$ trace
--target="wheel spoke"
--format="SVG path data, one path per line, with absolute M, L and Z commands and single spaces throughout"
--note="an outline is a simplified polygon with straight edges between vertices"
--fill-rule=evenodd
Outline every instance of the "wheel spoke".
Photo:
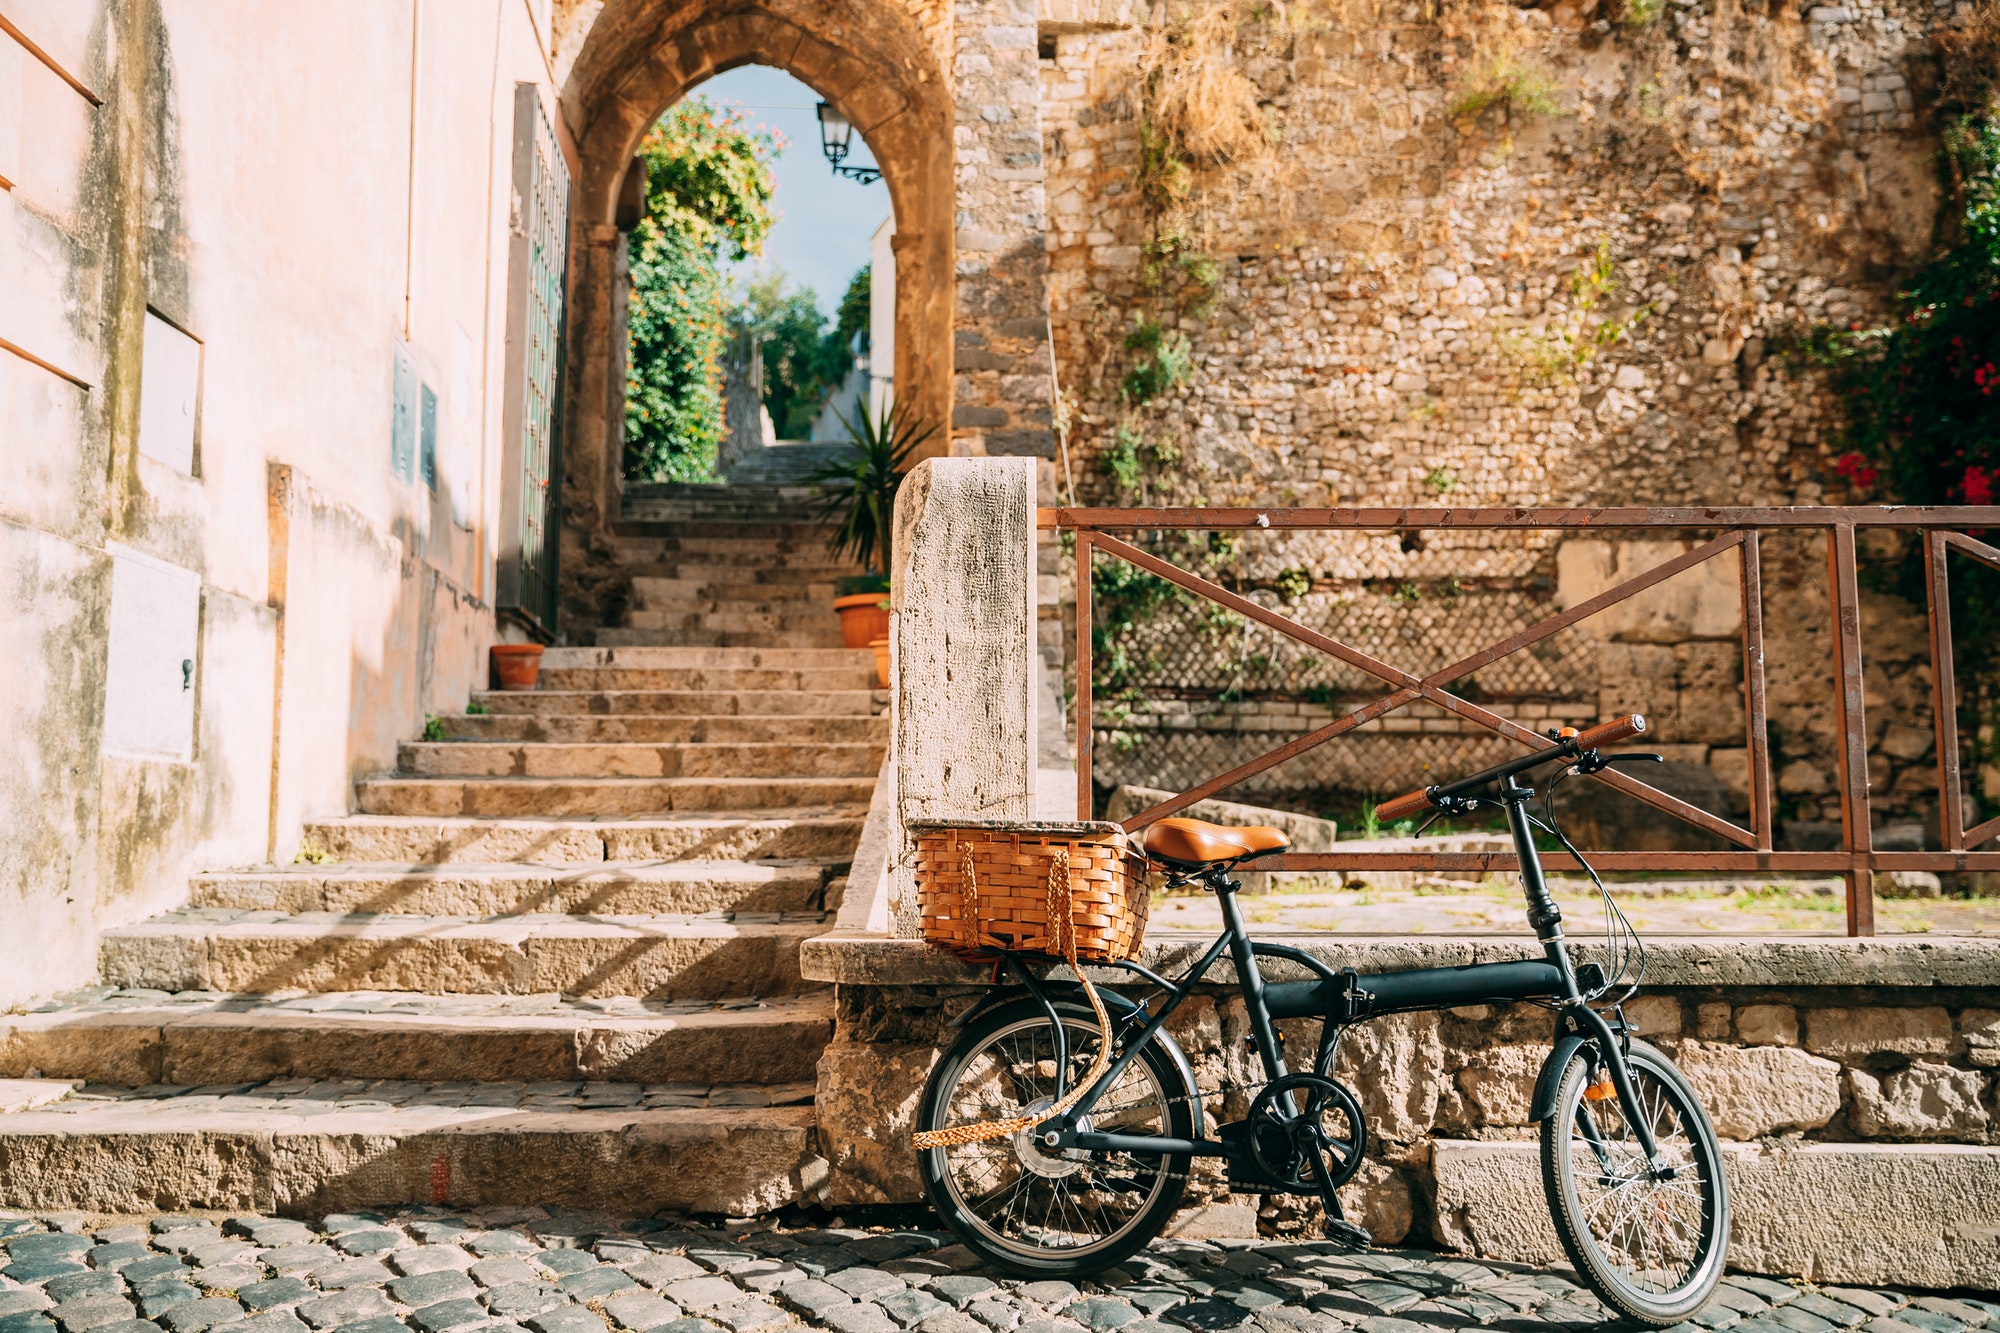
M 1573 1200 L 1573 1239 L 1595 1254 L 1597 1271 L 1590 1279 L 1610 1299 L 1618 1288 L 1653 1302 L 1686 1291 L 1714 1267 L 1708 1261 L 1722 1241 L 1709 1233 L 1718 1218 L 1713 1169 L 1689 1128 L 1696 1121 L 1679 1088 L 1637 1057 L 1631 1063 L 1634 1120 L 1627 1121 L 1622 1101 L 1585 1102 L 1578 1081 L 1567 1095 L 1569 1133 L 1556 1138 L 1559 1174 L 1568 1178 L 1563 1198 Z M 1671 1179 L 1660 1174 L 1646 1157 L 1637 1131 L 1640 1124 L 1651 1134 L 1660 1166 L 1674 1171 Z
M 1114 1243 L 1147 1214 L 1164 1189 L 1178 1181 L 1155 1156 L 1047 1149 L 1025 1134 L 946 1148 L 942 1185 L 986 1243 L 1026 1255 L 1088 1252 Z M 1047 1020 L 1027 1020 L 993 1034 L 962 1059 L 939 1101 L 950 1110 L 943 1123 L 969 1123 L 1028 1115 L 1051 1105 L 1057 1083 L 1072 1089 L 1089 1072 L 1099 1040 L 1096 1027 L 1065 1018 L 1068 1064 L 1058 1081 L 1053 1032 Z M 1174 1133 L 1169 1092 L 1146 1059 L 1127 1065 L 1084 1122 L 1098 1132 L 1164 1135 Z

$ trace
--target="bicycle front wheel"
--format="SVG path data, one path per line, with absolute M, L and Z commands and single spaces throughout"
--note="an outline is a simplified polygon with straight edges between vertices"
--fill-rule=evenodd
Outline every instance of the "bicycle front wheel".
M 1144 1246 L 1165 1227 L 1185 1190 L 1188 1157 L 1046 1149 L 1026 1131 L 1006 1137 L 920 1151 L 919 1172 L 932 1205 L 969 1249 L 995 1265 L 1024 1276 L 1075 1278 L 1109 1268 Z M 1001 1006 L 973 1021 L 933 1068 L 919 1106 L 916 1130 L 925 1131 L 1032 1115 L 1054 1104 L 1057 1063 L 1055 1028 L 1040 1004 L 1032 999 Z M 1077 1127 L 1089 1132 L 1192 1138 L 1191 1093 L 1169 1053 L 1155 1040 L 1130 1063 Z M 1101 1037 L 1092 1011 L 1058 1002 L 1066 1044 L 1067 1088 L 1088 1074 Z
M 1581 1276 L 1616 1312 L 1659 1327 L 1679 1322 L 1701 1308 L 1723 1274 L 1730 1214 L 1719 1144 L 1707 1116 L 1689 1084 L 1664 1053 L 1646 1043 L 1633 1041 L 1626 1059 L 1636 1094 L 1666 1171 L 1653 1171 L 1617 1098 L 1587 1099 L 1597 1052 L 1586 1044 L 1561 1074 L 1554 1113 L 1541 1125 L 1541 1157 L 1545 1189 L 1561 1243 Z

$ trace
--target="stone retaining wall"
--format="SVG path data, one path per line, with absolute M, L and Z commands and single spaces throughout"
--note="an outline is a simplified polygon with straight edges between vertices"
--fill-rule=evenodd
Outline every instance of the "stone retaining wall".
M 1670 1053 L 1695 1085 L 1727 1145 L 1738 1190 L 1737 1243 L 1750 1267 L 1828 1280 L 1878 1280 L 1900 1262 L 1944 1285 L 2000 1275 L 2000 1200 L 1966 1192 L 2000 1172 L 2000 950 L 1979 941 L 1870 945 L 1866 963 L 1856 948 L 1836 941 L 1750 946 L 1672 941 L 1654 946 L 1654 984 L 1625 1008 L 1641 1034 Z M 1525 1004 L 1390 1017 L 1355 1026 L 1342 1047 L 1339 1075 L 1362 1097 L 1373 1141 L 1367 1164 L 1343 1198 L 1380 1241 L 1426 1243 L 1507 1259 L 1550 1259 L 1528 1113 L 1534 1079 L 1547 1052 L 1552 1016 Z M 837 984 L 836 1038 L 821 1060 L 818 1108 L 834 1203 L 908 1201 L 921 1195 L 907 1138 L 921 1084 L 952 1017 L 973 1000 L 977 988 L 944 983 L 932 956 L 916 943 L 823 939 L 808 945 L 807 973 L 877 982 Z M 1241 1001 L 1231 990 L 1208 988 L 1187 1002 L 1169 1026 L 1194 1064 L 1209 1126 L 1247 1113 L 1248 1095 L 1220 1090 L 1260 1081 Z M 1509 942 L 1292 940 L 1331 962 L 1367 970 L 1526 955 Z M 1198 1164 L 1192 1202 L 1224 1205 L 1209 1215 L 1270 1234 L 1313 1233 L 1319 1208 L 1295 1197 L 1226 1195 L 1212 1161 Z M 1811 1188 L 1845 1192 L 1854 1224 L 1805 1242 L 1767 1211 L 1800 1206 L 1799 1184 L 1787 1163 L 1810 1165 Z M 1929 1198 L 1884 1200 L 1877 1215 L 1902 1218 L 1893 1231 L 1866 1222 L 1874 1191 L 1904 1188 L 1918 1177 L 1935 1182 Z M 1317 1048 L 1316 1021 L 1282 1024 L 1296 1062 Z M 1156 970 L 1187 956 L 1182 940 L 1151 945 Z

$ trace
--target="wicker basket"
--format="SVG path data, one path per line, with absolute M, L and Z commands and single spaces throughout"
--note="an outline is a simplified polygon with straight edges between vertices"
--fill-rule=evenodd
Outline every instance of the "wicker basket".
M 991 821 L 912 823 L 924 939 L 967 957 L 1012 950 L 1062 957 L 1073 947 L 1076 958 L 1097 962 L 1125 960 L 1138 954 L 1150 905 L 1142 858 L 1130 850 L 1120 826 L 1112 823 L 1034 823 Z

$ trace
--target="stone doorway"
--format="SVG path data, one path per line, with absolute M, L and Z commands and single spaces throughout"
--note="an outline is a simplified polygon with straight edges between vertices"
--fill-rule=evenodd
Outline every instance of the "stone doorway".
M 617 288 L 624 280 L 616 213 L 619 190 L 640 139 L 658 116 L 704 80 L 737 66 L 760 63 L 790 72 L 843 112 L 872 148 L 888 186 L 895 223 L 895 381 L 921 417 L 944 424 L 951 409 L 953 292 L 952 100 L 939 52 L 947 37 L 913 13 L 920 6 L 888 0 L 611 0 L 596 16 L 564 84 L 563 107 L 576 135 L 578 166 L 574 199 L 572 319 L 567 356 L 564 580 L 567 609 L 578 624 L 598 624 L 602 590 L 616 583 L 608 533 L 620 516 L 625 334 Z M 945 431 L 939 431 L 927 452 L 945 452 Z

